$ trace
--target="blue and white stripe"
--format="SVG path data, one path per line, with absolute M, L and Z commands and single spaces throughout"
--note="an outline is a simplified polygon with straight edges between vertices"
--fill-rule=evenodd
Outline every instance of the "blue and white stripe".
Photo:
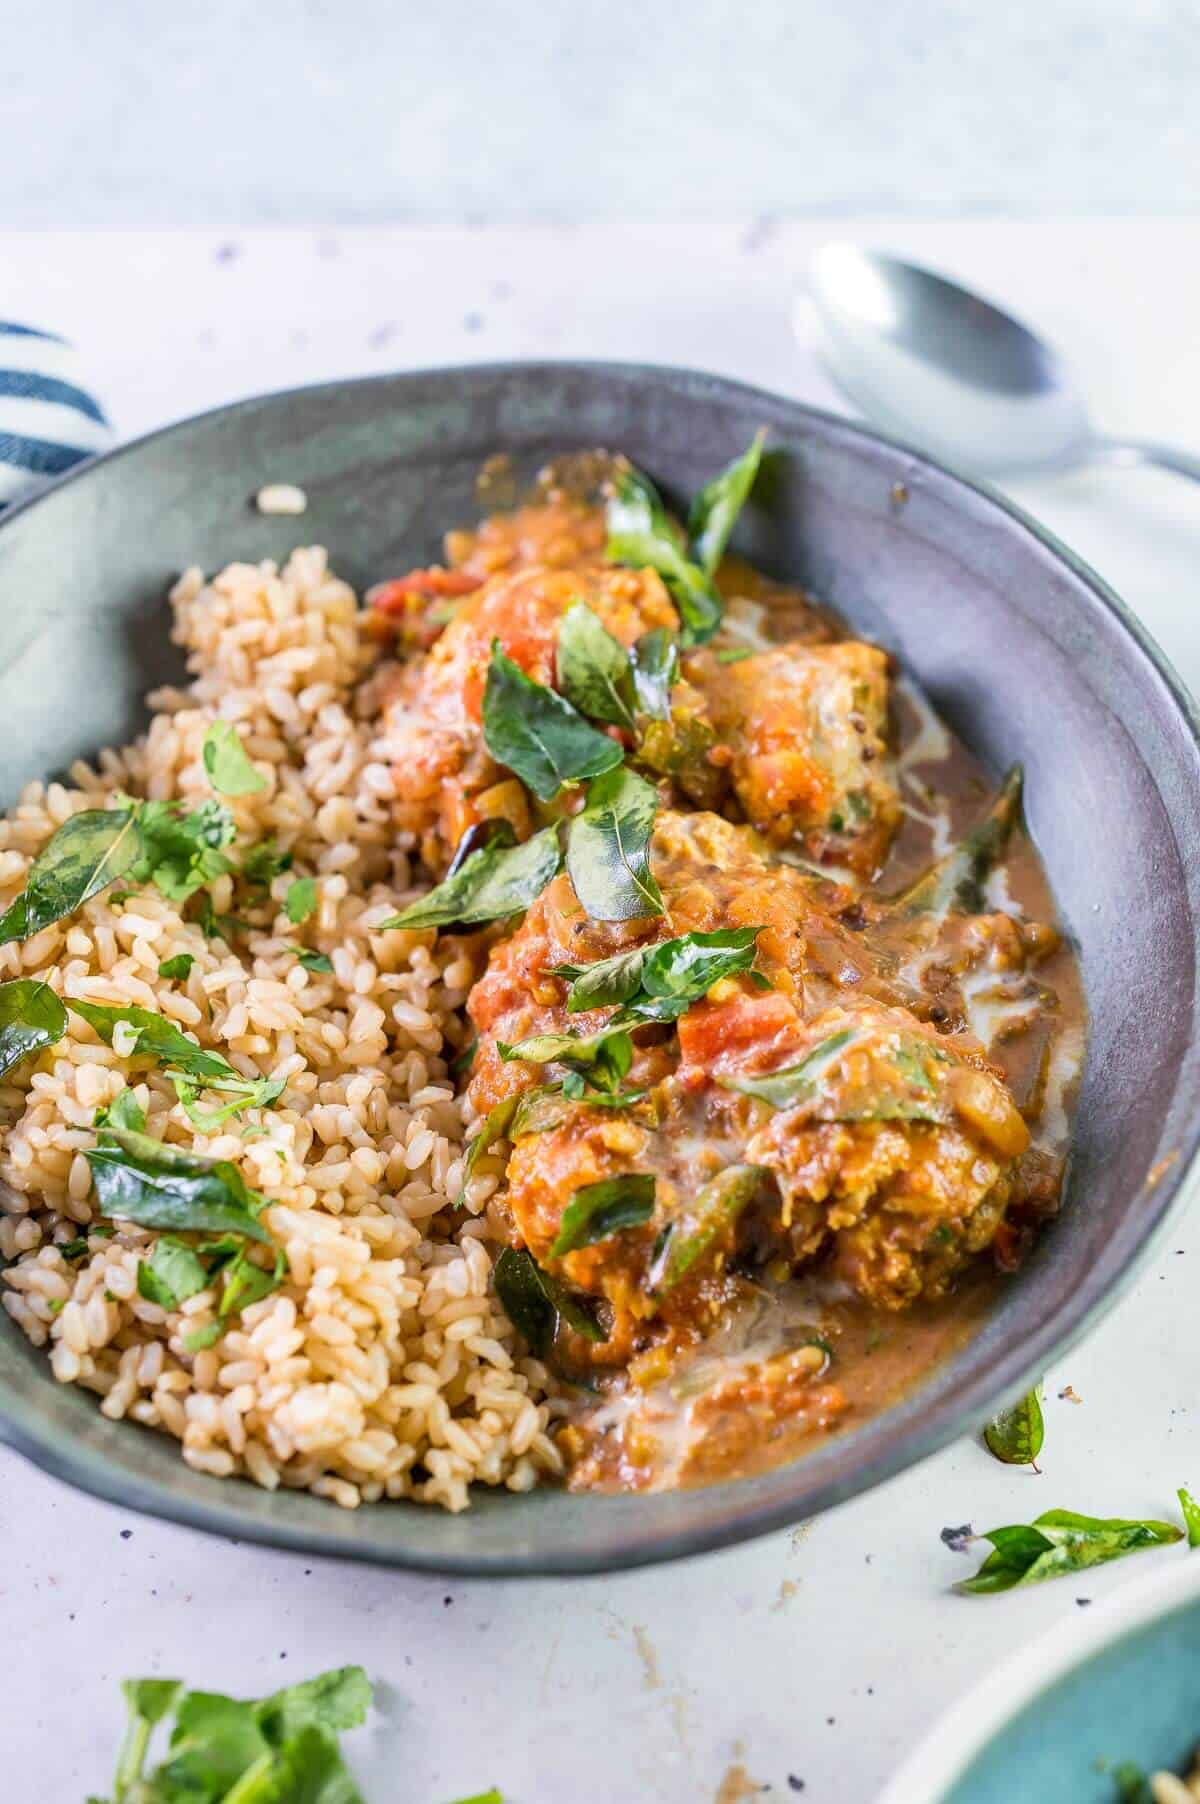
M 0 509 L 44 481 L 63 473 L 112 443 L 112 430 L 101 407 L 80 380 L 77 352 L 61 337 L 26 326 L 0 320 Z

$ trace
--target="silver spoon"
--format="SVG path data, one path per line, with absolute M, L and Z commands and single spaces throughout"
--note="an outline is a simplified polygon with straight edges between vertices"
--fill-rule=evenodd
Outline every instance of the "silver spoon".
M 1029 329 L 982 298 L 919 266 L 847 243 L 832 243 L 820 250 L 811 262 L 809 298 L 821 326 L 825 359 L 840 387 L 873 421 L 963 469 L 986 475 L 1066 468 L 1087 462 L 1159 466 L 1200 482 L 1200 459 L 1161 444 L 1105 438 L 1093 430 L 1082 398 L 1061 358 Z

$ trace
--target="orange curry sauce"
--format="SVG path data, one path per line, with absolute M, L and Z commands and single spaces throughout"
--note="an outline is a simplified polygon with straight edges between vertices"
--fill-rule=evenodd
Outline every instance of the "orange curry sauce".
M 716 575 L 725 617 L 709 643 L 683 651 L 667 719 L 608 729 L 659 795 L 649 858 L 664 912 L 623 921 L 589 917 L 563 869 L 519 919 L 464 934 L 481 972 L 467 1007 L 478 1040 L 467 1093 L 477 1115 L 544 1085 L 553 1098 L 512 1141 L 498 1137 L 477 1168 L 501 1180 L 485 1205 L 493 1231 L 591 1311 L 591 1338 L 562 1315 L 546 1362 L 564 1380 L 560 1440 L 575 1488 L 658 1489 L 760 1470 L 887 1405 L 966 1338 L 1058 1199 L 1085 1030 L 1081 985 L 1037 857 L 1019 826 L 979 864 L 970 906 L 916 879 L 947 856 L 992 804 L 994 787 L 879 648 L 851 638 L 828 611 L 727 556 Z M 531 499 L 446 538 L 446 566 L 413 572 L 371 592 L 379 633 L 397 655 L 386 708 L 401 824 L 437 880 L 467 832 L 502 819 L 518 842 L 582 805 L 578 789 L 541 803 L 486 746 L 480 715 L 495 643 L 535 682 L 555 687 L 558 632 L 566 609 L 581 599 L 621 647 L 681 621 L 660 574 L 606 561 L 603 489 L 613 466 L 600 455 L 548 472 Z M 758 928 L 753 970 L 722 978 L 674 1019 L 635 1026 L 626 1105 L 561 1094 L 562 1068 L 505 1057 L 501 1050 L 540 1034 L 596 1034 L 614 1009 L 568 1010 L 569 980 L 558 974 L 685 935 Z M 654 1177 L 652 1214 L 555 1257 L 565 1210 L 583 1187 L 631 1173 Z M 763 1099 L 761 1081 L 801 1065 L 816 1075 L 789 1097 Z

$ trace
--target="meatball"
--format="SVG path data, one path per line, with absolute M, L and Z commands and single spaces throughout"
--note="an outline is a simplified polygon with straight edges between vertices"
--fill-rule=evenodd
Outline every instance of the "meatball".
M 558 629 L 570 604 L 584 599 L 612 635 L 627 646 L 653 627 L 677 628 L 677 615 L 660 578 L 652 571 L 633 571 L 596 565 L 568 570 L 535 565 L 496 575 L 466 597 L 427 656 L 402 668 L 384 710 L 387 745 L 396 776 L 398 825 L 417 836 L 424 856 L 435 868 L 443 864 L 468 827 L 480 820 L 504 815 L 523 838 L 532 826 L 529 804 L 522 787 L 493 761 L 484 743 L 480 715 L 494 641 L 534 680 L 553 686 Z
M 880 649 L 855 640 L 830 644 L 789 643 L 726 664 L 711 650 L 689 657 L 684 674 L 704 696 L 717 740 L 729 750 L 731 783 L 746 818 L 776 847 L 798 840 L 814 859 L 841 862 L 868 879 L 880 868 L 900 818 L 900 803 L 887 747 L 888 659 Z

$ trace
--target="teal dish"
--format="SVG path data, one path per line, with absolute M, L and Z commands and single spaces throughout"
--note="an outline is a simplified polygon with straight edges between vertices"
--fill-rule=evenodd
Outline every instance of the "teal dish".
M 1120 1793 L 1113 1773 L 1126 1762 L 1148 1775 L 1158 1770 L 1187 1773 L 1200 1740 L 1200 1564 L 1181 1567 L 1177 1558 L 1148 1581 L 1131 1583 L 1105 1604 L 1061 1627 L 990 1674 L 933 1731 L 886 1787 L 878 1804 L 1011 1804 L 1016 1797 L 1037 1800 L 1037 1804 L 1118 1804 Z
M 396 1502 L 345 1512 L 313 1496 L 215 1479 L 187 1468 L 168 1438 L 102 1417 L 91 1397 L 54 1381 L 45 1357 L 0 1315 L 0 1435 L 47 1470 L 97 1495 L 193 1526 L 297 1550 L 407 1567 L 480 1574 L 572 1573 L 629 1567 L 734 1543 L 797 1521 L 880 1482 L 969 1430 L 1023 1389 L 1106 1311 L 1158 1238 L 1200 1143 L 1200 1043 L 1195 970 L 1200 931 L 1200 742 L 1195 707 L 1154 644 L 1099 578 L 1034 522 L 1000 498 L 861 426 L 713 376 L 647 366 L 563 363 L 469 367 L 344 382 L 251 400 L 175 426 L 97 460 L 0 519 L 0 801 L 9 804 L 22 783 L 140 730 L 145 690 L 183 674 L 169 636 L 166 590 L 182 567 L 283 557 L 296 542 L 325 543 L 338 570 L 358 587 L 437 556 L 442 529 L 474 515 L 476 476 L 487 457 L 503 450 L 523 480 L 555 453 L 604 445 L 625 451 L 677 499 L 742 450 L 761 425 L 776 451 L 770 504 L 750 510 L 734 543 L 768 572 L 797 581 L 838 608 L 859 632 L 896 652 L 961 739 L 993 770 L 1025 764 L 1030 827 L 1080 956 L 1092 1027 L 1064 1208 L 974 1339 L 893 1408 L 769 1474 L 686 1492 L 628 1496 L 485 1493 L 463 1516 Z M 265 483 L 299 483 L 310 499 L 303 521 L 257 513 L 252 498 Z

